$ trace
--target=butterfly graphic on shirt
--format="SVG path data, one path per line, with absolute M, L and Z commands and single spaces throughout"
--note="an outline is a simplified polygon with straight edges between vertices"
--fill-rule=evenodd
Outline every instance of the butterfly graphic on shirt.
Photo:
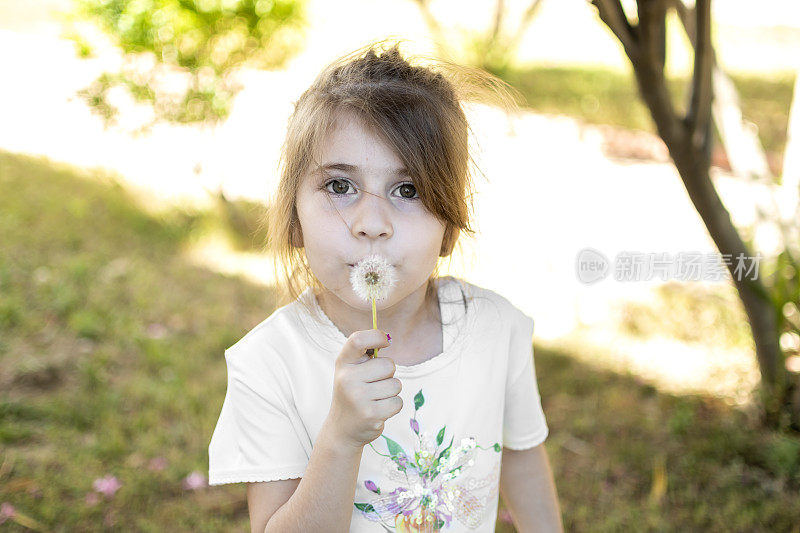
M 374 451 L 384 457 L 384 482 L 393 482 L 398 485 L 389 493 L 383 492 L 373 480 L 366 480 L 363 485 L 377 495 L 368 502 L 353 502 L 366 519 L 380 523 L 388 531 L 405 532 L 438 531 L 449 527 L 454 518 L 467 527 L 474 528 L 483 521 L 486 507 L 494 493 L 480 494 L 481 489 L 497 485 L 500 472 L 500 460 L 492 459 L 494 466 L 488 475 L 478 479 L 464 474 L 475 466 L 479 450 L 500 452 L 502 448 L 499 442 L 487 447 L 479 446 L 473 437 L 462 438 L 458 444 L 453 448 L 454 435 L 446 447 L 440 450 L 445 438 L 446 425 L 442 427 L 434 439 L 426 431 L 420 432 L 417 413 L 425 400 L 421 390 L 414 396 L 415 414 L 410 420 L 410 427 L 417 437 L 418 449 L 412 457 L 393 439 L 382 434 L 387 446 L 388 454 L 381 453 L 370 444 Z

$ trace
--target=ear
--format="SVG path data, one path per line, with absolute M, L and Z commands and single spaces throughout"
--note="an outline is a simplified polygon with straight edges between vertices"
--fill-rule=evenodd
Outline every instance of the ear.
M 460 232 L 460 230 L 448 224 L 445 230 L 443 238 L 441 250 L 439 255 L 442 257 L 446 257 L 450 255 L 453 251 L 456 242 Z

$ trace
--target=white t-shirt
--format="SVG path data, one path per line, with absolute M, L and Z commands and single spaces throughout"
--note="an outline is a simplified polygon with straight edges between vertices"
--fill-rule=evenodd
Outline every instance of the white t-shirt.
M 437 520 L 444 531 L 494 532 L 498 505 L 498 492 L 502 447 L 513 449 L 531 448 L 543 442 L 549 433 L 538 393 L 532 349 L 533 319 L 494 292 L 447 275 L 436 282 L 443 325 L 443 353 L 413 366 L 396 365 L 395 377 L 402 381 L 403 409 L 385 422 L 383 435 L 364 447 L 359 469 L 350 532 L 368 532 L 433 530 Z M 316 320 L 296 301 L 279 308 L 225 352 L 228 374 L 227 392 L 209 447 L 209 485 L 302 478 L 318 434 L 330 409 L 333 389 L 334 362 L 347 338 L 320 309 L 312 290 L 308 287 L 300 296 L 322 315 L 323 323 Z

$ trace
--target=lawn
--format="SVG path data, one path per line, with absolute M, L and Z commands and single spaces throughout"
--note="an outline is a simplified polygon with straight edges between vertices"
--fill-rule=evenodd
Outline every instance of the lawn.
M 41 525 L 42 531 L 246 531 L 249 524 L 244 484 L 205 487 L 198 475 L 207 475 L 207 447 L 225 394 L 226 372 L 223 351 L 274 309 L 272 292 L 239 278 L 219 274 L 187 262 L 183 251 L 220 220 L 211 213 L 180 210 L 152 214 L 111 177 L 0 151 L 0 449 L 0 502 L 12 505 L 19 516 L 2 524 L 6 531 L 26 531 L 18 522 Z M 800 437 L 761 431 L 743 414 L 712 398 L 670 396 L 635 377 L 588 368 L 570 355 L 535 347 L 537 376 L 550 431 L 547 443 L 568 531 L 800 531 Z M 502 520 L 497 531 L 513 531 Z
M 594 124 L 605 124 L 656 133 L 648 110 L 640 98 L 632 72 L 620 73 L 606 68 L 548 67 L 535 67 L 511 69 L 498 74 L 507 82 L 521 91 L 526 107 L 542 112 L 573 116 Z M 794 85 L 793 72 L 769 76 L 735 74 L 731 76 L 740 96 L 743 116 L 757 127 L 760 140 L 771 159 L 779 161 L 785 148 L 789 113 Z M 673 77 L 667 81 L 677 109 L 685 109 L 688 81 L 685 77 Z

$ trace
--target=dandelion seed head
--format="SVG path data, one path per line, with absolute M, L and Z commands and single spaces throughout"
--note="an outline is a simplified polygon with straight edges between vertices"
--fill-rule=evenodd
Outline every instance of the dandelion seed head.
M 350 275 L 350 281 L 354 291 L 362 298 L 367 301 L 385 299 L 396 282 L 395 269 L 385 258 L 378 254 L 372 254 L 359 261 L 353 268 Z

